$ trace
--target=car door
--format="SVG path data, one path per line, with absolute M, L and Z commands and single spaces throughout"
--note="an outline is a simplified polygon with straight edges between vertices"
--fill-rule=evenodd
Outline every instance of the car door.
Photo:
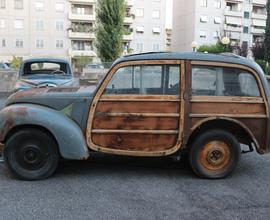
M 146 61 L 128 62 L 117 65 L 109 73 L 97 92 L 90 109 L 87 131 L 87 138 L 88 146 L 94 150 L 108 153 L 138 156 L 154 156 L 167 155 L 175 152 L 180 147 L 184 120 L 183 113 L 184 107 L 183 94 L 185 81 L 183 72 L 185 68 L 182 61 Z

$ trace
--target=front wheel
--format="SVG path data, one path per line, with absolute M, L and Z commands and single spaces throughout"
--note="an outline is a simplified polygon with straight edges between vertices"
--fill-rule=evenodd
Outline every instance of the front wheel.
M 48 177 L 53 174 L 56 169 L 58 165 L 59 160 L 59 156 L 58 147 L 56 141 L 48 133 L 41 130 L 35 129 L 22 129 L 11 136 L 8 140 L 4 148 L 4 158 L 5 162 L 12 173 L 18 178 L 24 180 L 37 180 L 44 179 Z
M 223 178 L 231 174 L 236 167 L 239 161 L 241 153 L 240 145 L 237 139 L 230 133 L 226 131 L 220 130 L 211 130 L 207 131 L 196 138 L 192 145 L 189 156 L 189 161 L 191 166 L 193 170 L 199 177 L 203 178 L 216 179 Z

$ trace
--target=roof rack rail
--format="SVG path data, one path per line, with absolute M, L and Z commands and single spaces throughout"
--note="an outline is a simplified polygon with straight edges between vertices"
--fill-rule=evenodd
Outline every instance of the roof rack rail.
M 220 55 L 225 56 L 226 56 L 237 58 L 242 58 L 242 57 L 233 53 L 227 52 L 223 52 L 225 53 L 220 53 Z
M 129 57 L 141 55 L 157 54 L 164 53 L 169 53 L 171 52 L 161 51 L 159 52 L 151 52 L 139 53 L 126 55 L 122 56 L 124 57 Z

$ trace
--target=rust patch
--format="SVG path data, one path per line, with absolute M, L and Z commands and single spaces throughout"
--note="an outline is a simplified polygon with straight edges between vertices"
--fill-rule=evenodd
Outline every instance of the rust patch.
M 45 93 L 49 91 L 49 89 L 47 88 L 36 88 L 28 90 L 24 91 L 21 91 L 16 93 L 12 95 L 12 98 L 16 98 L 15 99 L 19 98 L 35 96 L 36 94 Z

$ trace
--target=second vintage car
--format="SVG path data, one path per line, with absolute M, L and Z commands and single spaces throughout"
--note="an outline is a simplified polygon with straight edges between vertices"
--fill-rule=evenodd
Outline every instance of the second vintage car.
M 48 88 L 25 91 L 16 93 L 9 98 L 5 107 L 0 113 L 0 141 L 4 146 L 4 159 L 8 167 L 16 177 L 26 180 L 35 180 L 47 178 L 55 172 L 60 158 L 76 160 L 87 160 L 93 151 L 111 154 L 145 157 L 162 157 L 170 155 L 188 155 L 191 167 L 198 176 L 204 178 L 223 178 L 231 174 L 238 164 L 241 153 L 250 152 L 254 149 L 260 154 L 270 153 L 269 92 L 269 86 L 262 70 L 257 64 L 244 58 L 232 55 L 216 55 L 196 53 L 149 53 L 124 57 L 117 60 L 99 85 L 86 88 Z M 244 145 L 248 146 L 248 150 L 240 148 Z
M 21 65 L 19 72 L 19 76 L 15 84 L 13 92 L 23 91 L 34 88 L 51 87 L 70 87 L 79 85 L 78 80 L 75 79 L 69 62 L 63 59 L 55 58 L 35 58 L 29 59 L 24 61 Z

